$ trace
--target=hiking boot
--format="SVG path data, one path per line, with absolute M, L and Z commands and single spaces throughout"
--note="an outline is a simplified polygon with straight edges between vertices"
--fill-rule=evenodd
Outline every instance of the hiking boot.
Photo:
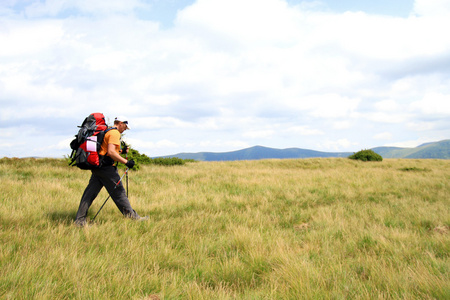
M 78 219 L 74 221 L 75 226 L 79 227 L 83 227 L 87 226 L 87 222 L 86 219 Z

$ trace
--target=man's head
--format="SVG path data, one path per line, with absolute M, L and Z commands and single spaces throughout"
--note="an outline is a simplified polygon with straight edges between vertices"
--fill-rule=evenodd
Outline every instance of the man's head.
M 118 117 L 116 117 L 114 121 L 114 125 L 116 126 L 120 133 L 124 132 L 125 130 L 130 129 L 128 126 L 128 119 L 126 117 L 122 116 Z

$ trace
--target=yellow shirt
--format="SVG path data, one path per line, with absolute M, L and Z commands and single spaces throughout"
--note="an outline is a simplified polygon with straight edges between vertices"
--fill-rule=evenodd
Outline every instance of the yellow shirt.
M 105 134 L 101 148 L 99 154 L 102 155 L 106 155 L 107 153 L 108 148 L 108 144 L 113 144 L 115 145 L 115 149 L 117 153 L 120 153 L 120 139 L 121 135 L 119 131 L 115 129 L 111 129 Z

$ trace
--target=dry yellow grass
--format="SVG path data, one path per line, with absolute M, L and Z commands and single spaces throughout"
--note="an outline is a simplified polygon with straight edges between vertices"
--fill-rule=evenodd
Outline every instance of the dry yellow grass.
M 89 177 L 89 172 L 67 167 L 63 160 L 1 159 L 0 234 L 2 246 L 0 252 L 0 298 L 77 299 L 279 299 L 317 298 L 398 299 L 450 299 L 450 204 L 450 160 L 386 160 L 382 162 L 366 163 L 344 159 L 273 160 L 228 162 L 198 162 L 176 167 L 144 166 L 138 171 L 130 173 L 129 192 L 133 207 L 142 215 L 149 215 L 149 222 L 135 222 L 122 218 L 111 200 L 92 224 L 82 230 L 72 224 L 80 198 Z M 107 196 L 103 190 L 88 214 L 93 217 Z

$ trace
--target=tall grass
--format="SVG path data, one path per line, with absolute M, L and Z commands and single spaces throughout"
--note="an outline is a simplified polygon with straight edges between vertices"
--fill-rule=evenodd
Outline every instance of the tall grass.
M 129 194 L 132 205 L 140 215 L 147 215 L 151 218 L 145 222 L 136 222 L 123 218 L 111 200 L 100 213 L 95 222 L 80 230 L 72 224 L 83 191 L 89 179 L 89 172 L 67 167 L 64 160 L 0 159 L 0 176 L 3 185 L 0 197 L 0 298 L 5 299 L 303 299 L 315 298 L 320 299 L 450 299 L 450 160 L 387 160 L 367 163 L 345 159 L 272 160 L 229 162 L 200 162 L 171 167 L 143 166 L 129 176 Z M 89 217 L 93 217 L 107 196 L 103 190 L 89 211 Z

